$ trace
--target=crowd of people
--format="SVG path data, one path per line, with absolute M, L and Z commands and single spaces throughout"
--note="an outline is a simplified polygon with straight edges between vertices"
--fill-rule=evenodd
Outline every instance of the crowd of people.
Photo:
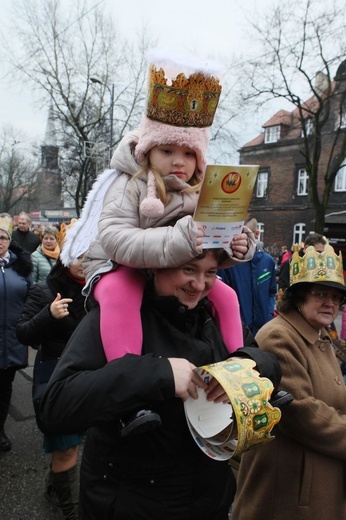
M 242 232 L 223 248 L 203 249 L 203 226 L 192 218 L 207 161 L 209 133 L 221 88 L 216 72 L 198 65 L 198 85 L 208 85 L 208 108 L 171 99 L 195 84 L 195 67 L 189 62 L 179 76 L 179 90 L 172 79 L 164 85 L 165 65 L 161 55 L 152 56 L 147 108 L 139 128 L 127 133 L 114 152 L 110 167 L 91 191 L 81 217 L 63 238 L 53 226 L 44 227 L 40 237 L 30 229 L 30 216 L 20 214 L 15 232 L 10 214 L 0 214 L 0 451 L 10 451 L 11 443 L 4 430 L 16 371 L 28 364 L 28 345 L 37 350 L 33 380 L 33 400 L 38 428 L 42 431 L 44 451 L 50 455 L 50 467 L 43 487 L 48 499 L 55 497 L 63 515 L 68 520 L 116 519 L 121 520 L 227 520 L 232 510 L 232 520 L 337 519 L 346 516 L 346 389 L 329 331 L 346 298 L 342 259 L 322 235 L 309 234 L 304 244 L 291 254 L 283 247 L 278 275 L 276 261 L 266 252 L 260 239 L 255 215 L 247 215 Z M 259 376 L 269 379 L 272 396 L 281 391 L 289 392 L 294 400 L 282 409 L 281 419 L 273 429 L 274 439 L 242 454 L 237 476 L 228 460 L 220 461 L 207 456 L 194 440 L 186 420 L 184 404 L 187 399 L 197 400 L 202 392 L 208 402 L 230 404 L 229 395 L 216 378 L 203 379 L 195 369 L 230 359 L 251 359 Z M 91 204 L 98 220 L 97 237 L 90 237 L 87 218 Z M 79 472 L 77 458 L 83 434 L 86 438 Z M 261 403 L 255 392 L 250 405 L 261 410 Z M 171 75 L 180 65 L 171 60 L 168 67 Z M 108 183 L 100 199 L 100 182 Z

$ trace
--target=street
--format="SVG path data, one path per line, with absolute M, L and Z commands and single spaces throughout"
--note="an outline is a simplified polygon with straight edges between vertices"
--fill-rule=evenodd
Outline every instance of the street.
M 12 443 L 12 449 L 7 452 L 0 452 L 0 520 L 61 520 L 63 516 L 44 498 L 44 488 L 45 476 L 49 466 L 50 456 L 44 453 L 42 446 L 43 435 L 37 428 L 31 399 L 32 379 L 32 366 L 36 352 L 30 349 L 29 362 L 29 367 L 16 373 L 10 410 L 5 426 L 5 430 Z

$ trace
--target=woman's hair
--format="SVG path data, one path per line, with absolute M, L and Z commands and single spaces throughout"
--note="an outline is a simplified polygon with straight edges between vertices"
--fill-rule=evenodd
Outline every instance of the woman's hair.
M 194 258 L 195 259 L 200 260 L 198 259 L 203 259 L 208 255 L 210 255 L 214 257 L 218 264 L 218 266 L 224 265 L 228 258 L 228 256 L 225 250 L 221 248 L 213 248 L 209 249 L 204 249 L 201 254 Z
M 308 292 L 311 287 L 311 283 L 306 283 L 302 282 L 294 285 L 286 289 L 283 293 L 281 299 L 277 303 L 277 308 L 278 312 L 288 312 L 298 308 L 300 304 L 306 300 L 306 296 Z
M 52 268 L 50 272 L 50 276 L 53 278 L 59 278 L 62 273 L 68 269 L 63 265 L 63 264 L 61 261 L 60 256 Z
M 316 233 L 310 233 L 307 237 L 304 242 L 304 246 L 306 249 L 306 247 L 311 245 L 314 246 L 317 244 L 322 243 L 320 244 L 326 245 L 327 243 L 327 241 L 323 235 Z
M 46 234 L 53 235 L 57 241 L 58 239 L 58 229 L 52 226 L 45 226 L 41 233 L 42 239 Z
M 137 178 L 144 174 L 146 174 L 150 171 L 154 174 L 157 191 L 157 194 L 163 204 L 166 204 L 168 199 L 166 190 L 163 178 L 159 172 L 150 162 L 149 158 L 150 154 L 148 152 L 140 169 L 133 175 L 132 179 Z M 200 179 L 197 167 L 194 173 L 188 183 L 190 186 L 180 191 L 183 193 L 190 193 L 199 191 L 202 183 L 202 179 Z

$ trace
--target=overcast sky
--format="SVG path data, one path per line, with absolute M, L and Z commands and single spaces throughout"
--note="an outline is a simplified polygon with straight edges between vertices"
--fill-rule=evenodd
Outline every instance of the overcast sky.
M 113 15 L 118 26 L 126 37 L 141 30 L 145 23 L 153 36 L 159 40 L 159 45 L 169 49 L 191 51 L 196 53 L 201 58 L 211 57 L 219 59 L 226 56 L 246 54 L 249 42 L 245 16 L 255 20 L 258 10 L 278 2 L 275 0 L 177 0 L 158 3 L 158 0 L 91 0 L 90 5 L 104 5 Z M 24 85 L 20 88 L 9 84 L 6 78 L 6 65 L 0 61 L 0 128 L 5 124 L 10 124 L 17 130 L 24 130 L 30 139 L 41 143 L 45 132 L 47 113 L 34 109 L 34 98 L 31 89 Z M 0 0 L 0 11 L 3 28 L 8 18 L 11 0 Z M 259 124 L 257 126 L 243 139 L 251 138 L 258 134 Z M 67 4 L 73 0 L 65 0 Z

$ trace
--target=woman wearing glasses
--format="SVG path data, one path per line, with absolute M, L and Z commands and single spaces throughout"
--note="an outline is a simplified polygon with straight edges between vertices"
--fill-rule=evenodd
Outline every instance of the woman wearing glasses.
M 23 250 L 19 244 L 12 242 L 9 250 L 13 226 L 13 222 L 9 214 L 1 213 L 0 218 L 0 451 L 7 451 L 11 449 L 11 443 L 4 430 L 4 425 L 8 414 L 12 391 L 12 384 L 17 370 L 28 365 L 28 347 L 17 340 L 16 329 L 17 322 L 21 315 L 31 279 L 32 265 L 29 253 Z
M 341 253 L 338 257 L 331 246 L 327 245 L 324 252 L 318 253 L 313 246 L 308 247 L 303 258 L 294 253 L 291 264 L 291 283 L 280 301 L 279 316 L 262 327 L 256 336 L 260 348 L 274 353 L 279 360 L 282 372 L 281 384 L 294 398 L 293 402 L 283 410 L 282 418 L 274 433 L 276 437 L 273 442 L 243 455 L 238 480 L 238 492 L 235 499 L 232 520 L 247 520 L 251 518 L 271 520 L 313 519 L 326 520 L 346 518 L 346 387 L 326 328 L 334 321 L 345 299 L 346 291 L 343 275 Z

